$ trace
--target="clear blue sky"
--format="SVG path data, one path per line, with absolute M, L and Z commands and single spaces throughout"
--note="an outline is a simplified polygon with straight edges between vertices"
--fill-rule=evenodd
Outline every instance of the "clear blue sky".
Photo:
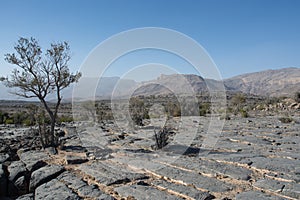
M 13 52 L 13 47 L 19 36 L 37 38 L 43 47 L 48 47 L 51 42 L 67 40 L 70 44 L 72 52 L 71 70 L 78 70 L 88 53 L 101 42 L 111 36 L 125 30 L 142 27 L 161 27 L 173 29 L 183 33 L 193 38 L 205 48 L 217 65 L 221 73 L 222 77 L 226 78 L 243 73 L 287 67 L 300 67 L 300 0 L 209 0 L 205 1 L 195 0 L 85 0 L 0 0 L 0 62 L 1 70 L 0 75 L 8 75 L 12 67 L 4 61 L 4 54 Z M 111 75 L 120 75 L 116 69 Z M 191 73 L 188 69 L 182 72 Z

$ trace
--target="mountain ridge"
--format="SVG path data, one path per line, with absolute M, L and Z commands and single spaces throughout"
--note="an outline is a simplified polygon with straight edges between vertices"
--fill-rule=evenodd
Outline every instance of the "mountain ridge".
M 147 81 L 139 82 L 129 79 L 121 79 L 118 77 L 103 77 L 99 80 L 98 78 L 84 78 L 81 80 L 83 84 L 76 90 L 78 94 L 73 92 L 74 86 L 68 88 L 62 92 L 64 99 L 69 101 L 73 98 L 83 100 L 88 100 L 94 98 L 87 92 L 90 92 L 91 88 L 95 88 L 95 95 L 96 99 L 109 99 L 113 96 L 119 98 L 127 98 L 132 95 L 136 96 L 141 95 L 147 96 L 150 95 L 162 95 L 169 94 L 175 91 L 178 93 L 184 93 L 188 91 L 193 94 L 203 93 L 208 92 L 208 85 L 210 88 L 219 87 L 220 83 L 223 83 L 225 91 L 243 92 L 243 93 L 261 96 L 291 96 L 300 91 L 300 68 L 294 67 L 287 67 L 289 68 L 275 69 L 271 69 L 262 71 L 243 74 L 239 75 L 219 81 L 211 79 L 205 79 L 200 76 L 192 74 L 181 74 L 161 75 L 155 79 Z M 1 82 L 0 87 L 0 100 L 25 100 L 17 96 L 12 95 L 7 92 L 8 90 Z M 50 96 L 49 99 L 54 99 L 55 98 Z M 94 87 L 98 84 L 98 87 Z

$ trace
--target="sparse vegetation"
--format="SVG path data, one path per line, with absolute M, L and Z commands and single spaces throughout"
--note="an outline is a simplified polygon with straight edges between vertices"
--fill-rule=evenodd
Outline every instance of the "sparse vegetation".
M 249 116 L 248 112 L 244 109 L 241 109 L 240 111 L 241 117 L 246 118 L 250 117 Z
M 230 101 L 231 105 L 230 104 L 233 113 L 236 115 L 241 111 L 243 107 L 246 102 L 246 98 L 245 94 L 242 93 L 238 93 L 233 96 L 232 97 Z
M 10 78 L 1 78 L 1 79 L 7 87 L 18 88 L 14 94 L 26 98 L 38 98 L 46 111 L 50 119 L 50 124 L 49 131 L 43 120 L 38 120 L 40 123 L 40 136 L 45 139 L 43 145 L 44 147 L 51 146 L 57 146 L 54 132 L 55 130 L 55 125 L 57 121 L 57 113 L 62 100 L 61 91 L 72 83 L 77 82 L 81 75 L 80 73 L 71 74 L 67 65 L 70 59 L 70 48 L 68 42 L 53 43 L 49 49 L 47 49 L 44 56 L 41 48 L 36 39 L 32 38 L 29 39 L 21 37 L 14 48 L 17 53 L 7 54 L 5 56 L 5 60 L 9 63 L 14 65 L 18 68 L 13 70 Z M 56 103 L 53 109 L 52 109 L 46 99 L 50 93 L 56 93 Z
M 208 103 L 201 103 L 199 106 L 199 112 L 200 116 L 206 116 L 206 114 L 210 113 L 210 104 Z
M 280 117 L 279 120 L 280 122 L 285 123 L 290 123 L 294 121 L 294 119 L 290 117 Z
M 8 114 L 8 113 L 0 111 L 0 124 L 6 123 L 5 122 L 8 117 L 9 117 Z
M 160 129 L 157 133 L 155 129 L 154 132 L 154 136 L 156 147 L 156 149 L 161 149 L 168 144 L 169 136 L 170 132 L 169 134 L 169 129 L 165 127 L 161 129 Z
M 181 116 L 181 110 L 180 106 L 178 102 L 170 102 L 170 101 L 166 103 L 165 106 L 165 107 L 168 117 L 177 117 Z
M 58 117 L 58 121 L 59 123 L 68 122 L 72 122 L 73 121 L 73 117 L 69 115 L 62 115 Z
M 143 100 L 138 98 L 139 97 L 132 97 L 130 100 L 129 104 L 129 108 L 131 116 L 131 117 L 134 123 L 139 126 L 144 126 L 143 119 L 149 118 L 148 114 L 148 110 L 146 108 L 145 104 Z

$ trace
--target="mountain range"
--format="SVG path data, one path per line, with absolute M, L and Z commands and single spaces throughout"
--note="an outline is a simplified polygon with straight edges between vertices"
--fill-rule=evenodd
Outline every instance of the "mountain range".
M 93 98 L 100 99 L 108 99 L 113 95 L 114 97 L 121 98 L 128 97 L 132 95 L 142 95 L 146 96 L 151 95 L 164 95 L 172 93 L 172 91 L 176 91 L 178 93 L 185 93 L 191 90 L 195 93 L 202 93 L 208 91 L 208 87 L 211 88 L 219 87 L 220 84 L 224 85 L 226 91 L 242 92 L 248 94 L 263 96 L 272 96 L 276 97 L 283 96 L 293 96 L 296 92 L 300 92 L 300 68 L 282 68 L 284 69 L 269 70 L 245 74 L 226 79 L 222 82 L 210 79 L 205 79 L 199 76 L 191 74 L 182 74 L 162 75 L 153 80 L 142 82 L 138 82 L 128 79 L 121 79 L 117 77 L 87 78 L 82 78 L 79 84 L 73 86 L 65 89 L 63 92 L 64 99 L 68 101 L 72 99 L 72 97 L 78 100 L 85 100 Z M 20 100 L 20 98 L 13 95 L 9 94 L 8 89 L 0 82 L 0 100 Z M 49 96 L 50 101 L 54 96 Z M 76 87 L 75 94 L 73 91 L 75 86 Z

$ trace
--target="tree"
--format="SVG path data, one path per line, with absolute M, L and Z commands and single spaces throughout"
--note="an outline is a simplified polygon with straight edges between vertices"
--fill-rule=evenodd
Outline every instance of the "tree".
M 32 38 L 29 39 L 21 37 L 18 41 L 14 48 L 17 53 L 7 54 L 5 56 L 5 61 L 18 67 L 13 70 L 10 78 L 2 78 L 2 80 L 6 86 L 11 88 L 13 87 L 18 88 L 17 92 L 13 93 L 19 96 L 27 98 L 38 98 L 46 111 L 50 119 L 50 130 L 46 132 L 46 136 L 40 133 L 41 137 L 47 136 L 49 140 L 44 141 L 44 146 L 56 146 L 56 141 L 55 135 L 54 133 L 58 110 L 62 99 L 61 91 L 72 83 L 77 82 L 81 76 L 81 73 L 70 73 L 68 63 L 70 60 L 70 48 L 67 42 L 52 43 L 50 48 L 46 50 L 44 55 L 36 39 Z M 53 109 L 45 99 L 52 93 L 56 93 L 56 102 Z
M 243 106 L 244 106 L 246 102 L 246 98 L 245 94 L 241 93 L 238 93 L 236 94 L 232 97 L 231 102 L 233 109 L 234 114 L 236 114 L 240 112 L 243 108 Z
M 146 108 L 146 106 L 143 100 L 137 97 L 131 97 L 129 101 L 129 108 L 131 116 L 132 119 L 135 124 L 139 126 L 144 126 L 143 119 L 149 118 L 148 116 L 148 112 Z

